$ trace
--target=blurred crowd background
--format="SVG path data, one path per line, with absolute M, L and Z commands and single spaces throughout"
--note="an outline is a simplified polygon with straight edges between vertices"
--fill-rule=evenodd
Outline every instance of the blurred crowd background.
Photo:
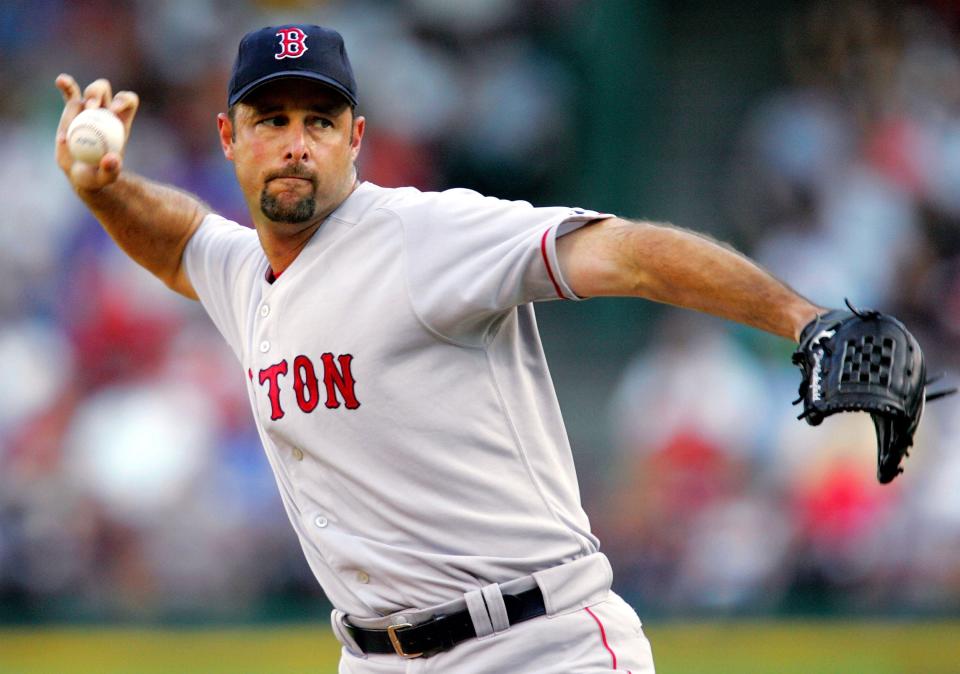
M 343 32 L 356 70 L 368 130 L 360 164 L 362 177 L 384 186 L 463 187 L 540 204 L 580 206 L 690 227 L 731 242 L 820 304 L 838 306 L 844 300 L 898 314 L 916 331 L 933 369 L 960 380 L 960 13 L 954 2 L 827 1 L 740 3 L 613 0 L 370 0 L 242 3 L 212 0 L 157 2 L 14 0 L 0 7 L 0 357 L 5 373 L 0 392 L 0 621 L 169 620 L 251 620 L 324 616 L 329 608 L 301 556 L 252 424 L 240 368 L 199 306 L 175 296 L 119 253 L 71 191 L 53 161 L 54 134 L 62 103 L 52 81 L 66 71 L 85 84 L 99 76 L 142 97 L 125 161 L 132 170 L 195 192 L 226 216 L 245 223 L 243 201 L 214 133 L 238 39 L 251 28 L 291 21 L 320 22 Z M 904 476 L 884 488 L 875 481 L 875 441 L 870 419 L 846 414 L 813 429 L 795 420 L 798 374 L 789 362 L 792 344 L 725 322 L 635 300 L 539 304 L 538 315 L 579 468 L 584 503 L 616 571 L 616 588 L 645 615 L 796 614 L 960 615 L 960 396 L 930 405 Z

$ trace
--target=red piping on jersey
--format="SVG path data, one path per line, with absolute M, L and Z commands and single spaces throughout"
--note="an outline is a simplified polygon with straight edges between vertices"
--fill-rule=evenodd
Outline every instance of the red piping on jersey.
M 541 252 L 548 275 L 549 278 L 557 294 L 560 299 L 566 299 L 559 286 L 556 280 L 550 263 L 548 258 L 546 245 L 547 243 L 547 238 L 551 228 L 548 228 L 544 233 L 541 242 Z
M 585 607 L 584 610 L 592 617 L 599 627 L 602 641 L 604 648 L 610 653 L 612 660 L 612 669 L 617 670 L 617 658 L 614 652 L 609 645 L 607 639 L 604 626 L 598 617 L 591 611 L 589 607 Z M 627 674 L 630 674 L 629 670 Z

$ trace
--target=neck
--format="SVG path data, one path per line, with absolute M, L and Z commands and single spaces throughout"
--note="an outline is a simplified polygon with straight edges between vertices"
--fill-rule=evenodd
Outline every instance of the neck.
M 272 223 L 273 226 L 257 226 L 257 231 L 260 242 L 275 277 L 279 276 L 289 267 L 323 223 L 323 218 L 299 225 L 295 230 L 293 225 L 287 225 L 281 228 Z
M 322 225 L 326 219 L 353 191 L 359 185 L 359 181 L 354 181 L 344 197 L 307 222 L 294 224 L 273 222 L 261 216 L 254 219 L 257 233 L 262 247 L 275 277 L 279 277 L 293 262 Z

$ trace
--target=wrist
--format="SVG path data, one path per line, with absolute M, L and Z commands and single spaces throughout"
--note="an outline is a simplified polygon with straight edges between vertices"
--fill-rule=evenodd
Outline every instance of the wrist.
M 803 304 L 795 308 L 793 312 L 792 334 L 794 341 L 799 343 L 803 329 L 819 316 L 827 312 L 827 308 L 817 306 L 805 301 Z

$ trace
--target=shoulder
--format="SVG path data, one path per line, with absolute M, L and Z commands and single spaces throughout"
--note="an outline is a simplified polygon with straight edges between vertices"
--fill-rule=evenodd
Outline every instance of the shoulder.
M 185 251 L 185 257 L 188 263 L 198 258 L 208 265 L 217 261 L 228 262 L 251 261 L 263 256 L 258 236 L 253 228 L 246 227 L 215 213 L 209 213 L 203 220 L 188 242 Z
M 534 209 L 527 201 L 509 201 L 484 195 L 471 189 L 461 188 L 454 188 L 441 191 L 424 191 L 411 187 L 402 188 L 377 188 L 383 190 L 378 201 L 378 208 L 390 212 L 405 223 L 441 220 L 445 222 L 458 221 L 518 210 Z
M 204 217 L 195 233 L 193 239 L 198 235 L 235 239 L 239 242 L 247 240 L 255 242 L 258 240 L 254 229 L 241 225 L 218 214 L 211 212 Z

